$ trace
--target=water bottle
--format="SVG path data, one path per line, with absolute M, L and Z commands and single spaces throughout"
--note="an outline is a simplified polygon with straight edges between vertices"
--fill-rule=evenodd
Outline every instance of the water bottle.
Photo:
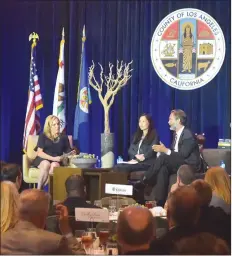
M 118 156 L 117 160 L 117 164 L 120 164 L 123 160 L 124 159 L 120 156 Z
M 225 164 L 223 160 L 221 160 L 220 163 L 220 167 L 224 169 L 225 169 Z
M 97 158 L 97 168 L 101 168 L 101 159 L 99 158 Z

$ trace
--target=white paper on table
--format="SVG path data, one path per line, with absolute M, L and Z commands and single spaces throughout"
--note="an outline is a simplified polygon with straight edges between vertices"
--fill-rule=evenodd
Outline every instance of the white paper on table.
M 109 221 L 109 213 L 108 209 L 104 209 L 90 208 L 75 208 L 75 217 L 76 221 L 91 222 L 103 222 L 108 223 Z
M 123 161 L 118 164 L 122 164 L 120 163 L 128 164 L 137 164 L 139 162 L 133 159 L 129 161 Z

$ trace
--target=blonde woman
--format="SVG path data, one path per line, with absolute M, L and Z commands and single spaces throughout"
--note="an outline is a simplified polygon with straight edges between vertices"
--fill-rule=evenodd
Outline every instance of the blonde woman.
M 208 170 L 207 171 L 205 177 L 205 181 L 211 186 L 213 193 L 212 199 L 210 203 L 211 206 L 217 207 L 221 207 L 226 213 L 230 213 L 231 211 L 230 207 L 231 203 L 231 187 L 229 175 L 227 173 L 224 169 L 218 166 L 217 167 L 213 167 Z
M 38 189 L 42 189 L 48 181 L 48 175 L 53 172 L 54 167 L 60 166 L 62 159 L 63 153 L 68 153 L 70 152 L 74 154 L 76 150 L 72 150 L 67 136 L 60 133 L 60 121 L 55 115 L 50 115 L 46 118 L 43 133 L 39 137 L 37 146 L 35 150 L 37 151 L 37 156 L 32 164 L 40 169 L 40 174 L 38 184 Z
M 3 233 L 10 229 L 14 227 L 18 220 L 18 206 L 19 194 L 17 189 L 14 183 L 7 181 L 3 181 L 5 182 L 1 182 L 1 233 Z

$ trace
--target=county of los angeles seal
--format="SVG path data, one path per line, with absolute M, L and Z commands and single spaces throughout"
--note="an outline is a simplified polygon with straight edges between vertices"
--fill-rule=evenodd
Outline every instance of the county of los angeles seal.
M 161 79 L 170 86 L 182 90 L 190 90 L 199 88 L 203 86 L 213 79 L 219 71 L 223 63 L 225 55 L 225 42 L 223 33 L 217 22 L 208 14 L 200 10 L 186 8 L 188 9 L 181 9 L 171 13 L 160 22 L 153 35 L 151 43 L 151 59 L 155 70 Z

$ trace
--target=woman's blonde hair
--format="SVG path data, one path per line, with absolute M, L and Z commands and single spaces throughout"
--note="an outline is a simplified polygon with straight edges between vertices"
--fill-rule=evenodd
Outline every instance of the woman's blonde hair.
M 18 220 L 18 206 L 19 194 L 17 189 L 14 183 L 8 181 L 5 181 L 1 182 L 1 233 L 5 232 L 9 229 L 14 227 Z
M 60 121 L 58 117 L 53 115 L 50 115 L 46 118 L 44 128 L 44 133 L 46 136 L 48 138 L 52 140 L 54 140 L 55 139 L 51 133 L 51 129 L 52 123 L 56 118 L 60 123 Z
M 218 166 L 217 167 L 213 167 L 208 170 L 207 171 L 205 177 L 205 181 L 211 186 L 212 190 L 216 195 L 224 200 L 227 204 L 231 204 L 231 187 L 230 180 L 229 176 L 225 170 L 225 169 L 222 168 Z

